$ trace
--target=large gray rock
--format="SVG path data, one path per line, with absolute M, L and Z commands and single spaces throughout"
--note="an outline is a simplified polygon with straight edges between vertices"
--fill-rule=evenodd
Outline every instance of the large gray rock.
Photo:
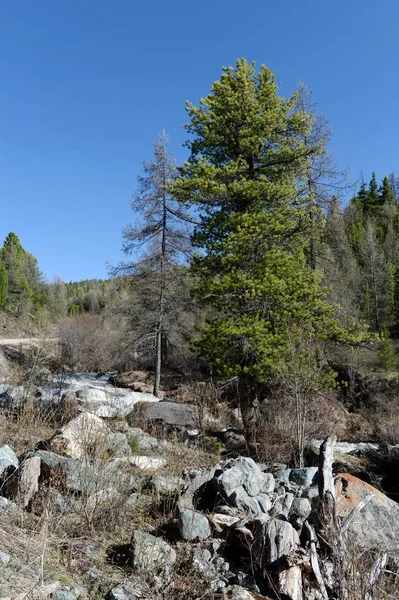
M 290 482 L 296 483 L 299 487 L 309 487 L 317 484 L 318 472 L 318 467 L 308 467 L 306 468 L 292 469 L 290 473 Z
M 204 540 L 211 536 L 211 528 L 208 520 L 202 513 L 192 510 L 186 509 L 180 513 L 179 520 L 179 531 L 182 538 L 187 541 Z
M 119 468 L 120 464 L 118 458 L 108 463 L 98 459 L 93 461 L 79 460 L 68 462 L 65 466 L 65 486 L 69 493 L 91 495 L 104 490 L 113 488 L 119 490 L 121 494 L 128 491 L 132 491 L 137 489 L 137 481 L 135 477 L 129 473 L 123 471 Z
M 294 517 L 299 519 L 304 520 L 310 515 L 311 511 L 311 505 L 309 499 L 305 498 L 295 498 L 292 503 L 291 508 L 291 512 Z
M 168 572 L 170 568 L 176 561 L 176 553 L 172 547 L 163 540 L 152 535 L 135 530 L 132 534 L 131 544 L 130 559 L 131 565 L 135 571 Z
M 240 457 L 229 462 L 227 468 L 223 469 L 222 473 L 216 475 L 214 481 L 217 489 L 225 499 L 229 500 L 233 493 L 241 486 L 248 496 L 253 497 L 263 493 L 272 493 L 275 486 L 274 478 L 272 474 L 262 472 L 260 468 L 251 458 L 244 457 Z
M 349 527 L 347 534 L 355 545 L 361 549 L 392 553 L 395 557 L 399 555 L 398 545 L 399 535 L 399 505 L 369 484 L 349 474 L 339 474 L 336 479 L 336 500 L 338 513 L 344 521 L 361 501 L 368 497 L 372 499 L 356 514 Z
M 252 548 L 253 557 L 257 567 L 262 568 L 269 566 L 282 566 L 287 558 L 298 550 L 300 543 L 298 534 L 289 522 L 278 519 L 270 519 L 263 516 L 255 519 L 248 523 L 247 527 L 252 531 L 254 542 Z
M 230 495 L 229 500 L 236 508 L 250 516 L 255 516 L 266 513 L 271 509 L 272 505 L 270 498 L 265 494 L 252 497 L 248 495 L 242 486 L 240 486 Z
M 18 458 L 14 452 L 9 446 L 5 444 L 0 449 L 0 475 L 7 469 L 11 466 L 17 468 L 19 464 Z
M 162 402 L 154 403 L 139 404 L 135 405 L 134 410 L 127 417 L 129 421 L 134 423 L 138 418 L 148 421 L 160 421 L 169 426 L 195 428 L 199 426 L 199 414 L 197 406 L 160 401 Z
M 75 459 L 86 459 L 94 455 L 105 455 L 109 447 L 108 437 L 112 432 L 100 417 L 88 412 L 84 412 L 60 429 L 52 438 L 49 443 L 50 450 L 57 454 L 60 454 Z

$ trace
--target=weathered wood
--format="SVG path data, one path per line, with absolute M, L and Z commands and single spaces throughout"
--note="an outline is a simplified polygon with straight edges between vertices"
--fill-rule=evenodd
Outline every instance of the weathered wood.
M 326 493 L 330 493 L 334 499 L 335 498 L 335 494 L 333 474 L 332 468 L 334 447 L 337 439 L 334 435 L 326 439 L 322 444 L 320 448 L 318 476 L 318 485 L 319 497 L 321 501 L 324 501 Z
M 369 588 L 371 591 L 367 593 L 364 600 L 374 600 L 374 595 L 373 591 L 377 582 L 384 571 L 387 563 L 388 557 L 386 553 L 382 554 L 383 555 L 378 556 L 371 569 L 368 580 Z
M 315 531 L 309 523 L 306 520 L 304 524 L 307 529 L 309 533 L 310 539 L 310 551 L 311 565 L 317 582 L 321 593 L 324 600 L 328 600 L 328 595 L 324 581 L 320 570 L 317 551 L 317 539 Z

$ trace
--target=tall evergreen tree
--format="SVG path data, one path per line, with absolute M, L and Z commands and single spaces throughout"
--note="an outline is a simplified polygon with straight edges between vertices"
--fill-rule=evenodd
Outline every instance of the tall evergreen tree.
M 288 333 L 304 328 L 317 340 L 329 337 L 339 338 L 345 335 L 335 316 L 335 308 L 326 302 L 326 292 L 320 286 L 320 274 L 310 268 L 306 258 L 309 229 L 306 197 L 298 191 L 298 173 L 305 173 L 308 162 L 319 150 L 304 143 L 304 137 L 311 128 L 311 118 L 304 112 L 295 110 L 295 97 L 288 100 L 279 97 L 274 76 L 264 65 L 257 74 L 254 65 L 238 59 L 236 68 L 226 68 L 198 107 L 188 102 L 187 109 L 191 120 L 186 129 L 194 137 L 187 143 L 191 154 L 173 188 L 173 193 L 183 202 L 190 202 L 198 208 L 202 218 L 193 238 L 200 250 L 194 261 L 194 270 L 201 281 L 196 293 L 205 304 L 213 303 L 218 315 L 204 330 L 198 346 L 221 374 L 238 376 L 241 407 L 249 449 L 256 454 L 256 404 L 267 390 L 267 386 L 288 359 L 290 343 Z
M 8 294 L 8 280 L 7 271 L 4 264 L 0 261 L 0 308 L 4 307 Z

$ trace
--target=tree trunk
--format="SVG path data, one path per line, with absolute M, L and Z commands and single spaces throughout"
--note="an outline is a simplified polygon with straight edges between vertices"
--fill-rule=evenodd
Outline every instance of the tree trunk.
M 249 453 L 255 460 L 258 454 L 256 437 L 257 425 L 257 412 L 256 407 L 258 403 L 258 396 L 256 383 L 245 375 L 241 374 L 239 377 L 238 384 L 240 407 L 242 416 L 246 441 Z
M 159 319 L 157 324 L 156 337 L 155 358 L 154 381 L 153 394 L 158 397 L 160 390 L 160 384 L 162 364 L 162 345 L 164 334 L 163 327 L 164 329 L 164 306 L 166 286 L 166 239 L 167 231 L 166 180 L 166 174 L 164 171 L 163 192 L 163 197 L 162 232 L 161 249 L 160 262 L 161 260 L 160 269 L 161 277 L 159 299 Z

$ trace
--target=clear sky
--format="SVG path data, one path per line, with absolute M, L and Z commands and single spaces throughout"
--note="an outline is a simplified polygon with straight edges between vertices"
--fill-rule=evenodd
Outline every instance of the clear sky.
M 15 231 L 26 249 L 38 258 L 40 267 L 50 280 L 57 274 L 66 281 L 107 276 L 106 261 L 116 264 L 121 258 L 121 231 L 130 219 L 129 201 L 143 160 L 151 157 L 153 139 L 165 127 L 172 139 L 172 148 L 179 162 L 184 159 L 185 99 L 197 102 L 220 75 L 221 67 L 234 64 L 237 56 L 264 63 L 276 73 L 282 95 L 291 95 L 299 80 L 305 81 L 333 128 L 332 148 L 340 167 L 350 166 L 352 179 L 357 179 L 362 169 L 367 180 L 374 169 L 379 177 L 399 170 L 398 141 L 399 54 L 398 45 L 399 0 L 273 0 L 204 0 L 200 2 L 153 0 L 0 0 L 0 243 L 9 231 Z

